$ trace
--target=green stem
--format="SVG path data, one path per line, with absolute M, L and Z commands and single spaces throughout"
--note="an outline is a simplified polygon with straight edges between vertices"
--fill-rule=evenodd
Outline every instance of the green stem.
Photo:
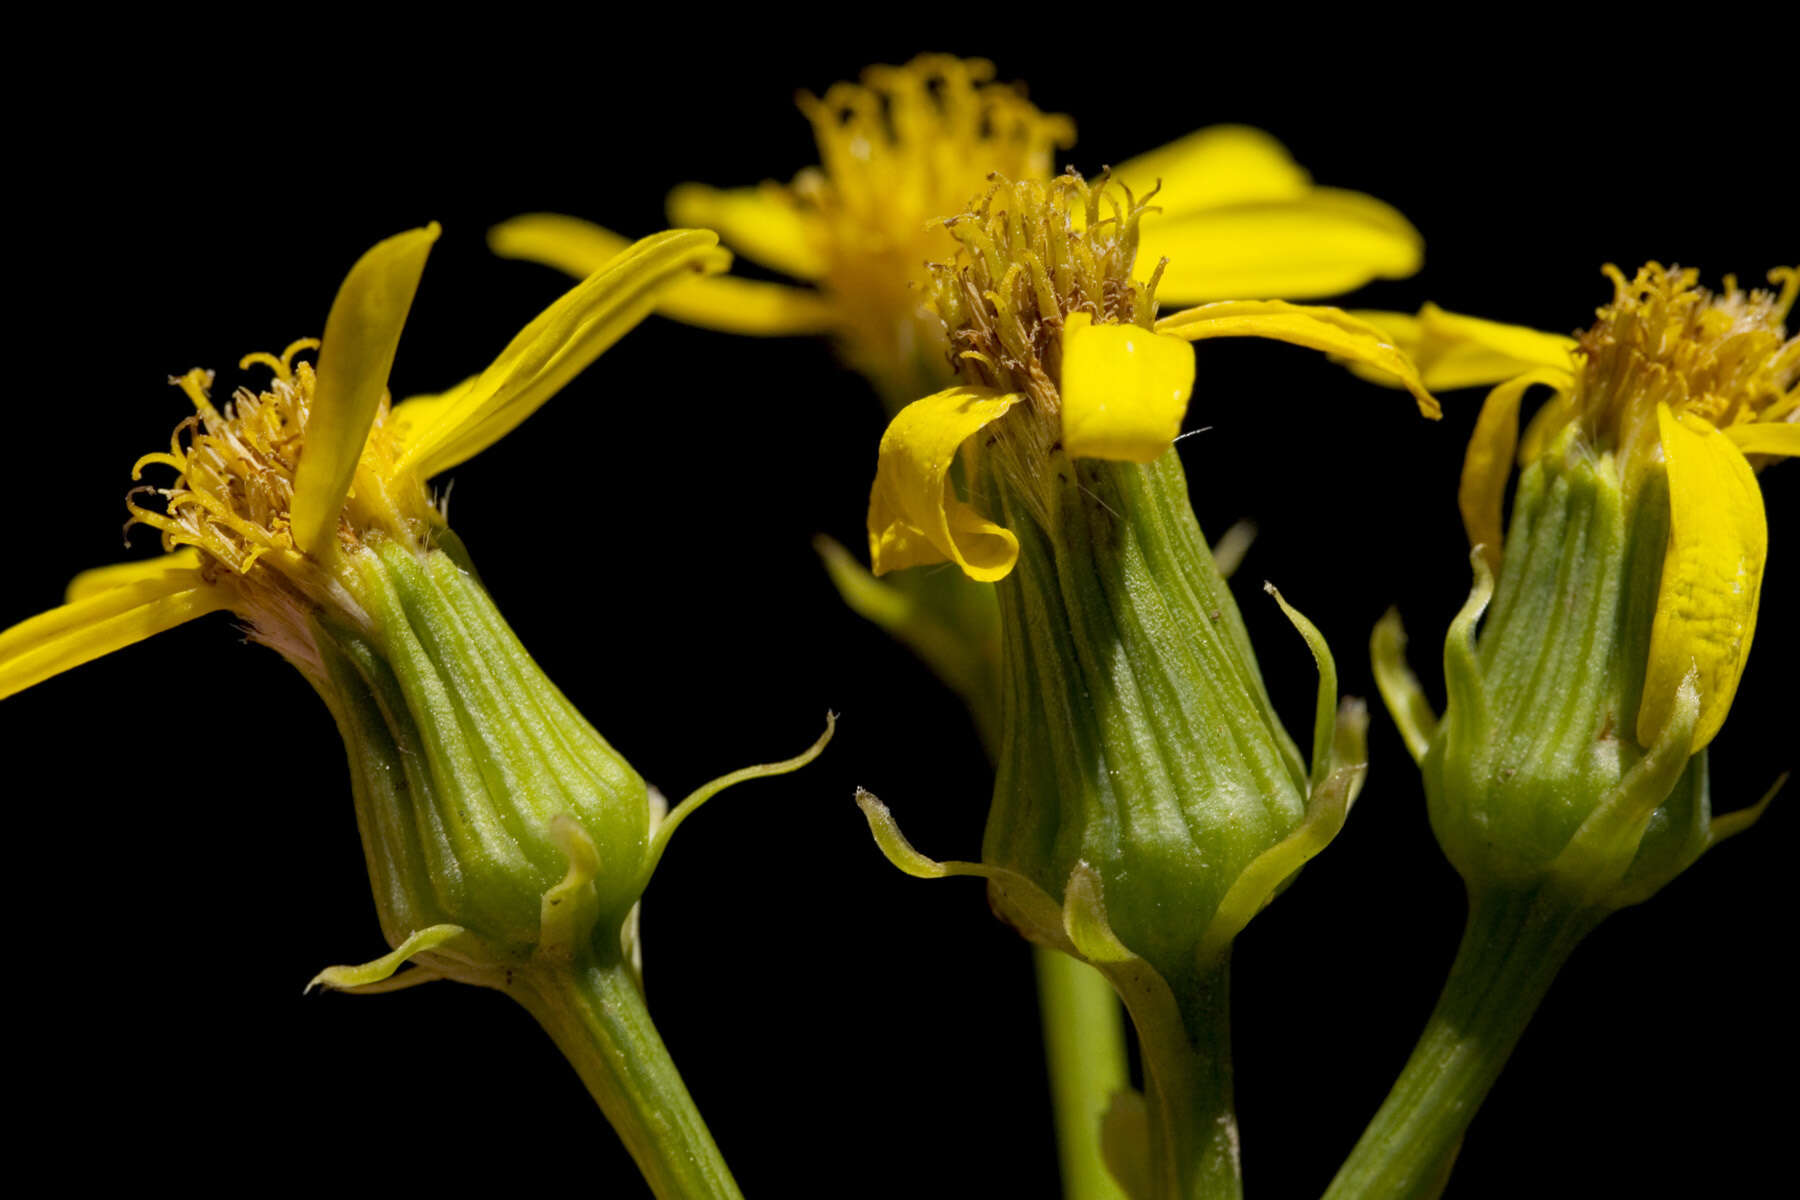
M 1138 1020 L 1145 1067 L 1153 1198 L 1157 1200 L 1240 1200 L 1242 1191 L 1239 1137 L 1234 1105 L 1229 1010 L 1229 967 L 1223 962 L 1182 992 L 1187 999 L 1178 1021 Z
M 1124 1194 L 1103 1161 L 1100 1133 L 1102 1120 L 1114 1094 L 1130 1088 L 1122 1009 L 1110 984 L 1096 970 L 1059 951 L 1034 946 L 1039 997 L 1065 1200 L 1123 1200 Z
M 1436 1196 L 1448 1178 L 1450 1163 L 1470 1122 L 1567 957 L 1600 918 L 1596 910 L 1578 908 L 1551 893 L 1491 891 L 1474 898 L 1463 940 L 1440 999 L 1396 1084 L 1326 1192 L 1326 1200 L 1369 1197 L 1393 1200 Z
M 629 1151 L 656 1197 L 666 1200 L 741 1200 L 741 1194 L 650 1018 L 638 985 L 623 962 L 600 965 L 588 961 L 560 971 L 525 972 L 510 990 L 548 1032 L 576 1070 Z

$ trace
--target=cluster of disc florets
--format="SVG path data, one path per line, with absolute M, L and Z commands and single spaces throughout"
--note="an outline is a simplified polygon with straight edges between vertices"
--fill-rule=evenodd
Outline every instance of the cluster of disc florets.
M 1105 175 L 1091 185 L 1072 169 L 1049 182 L 991 175 L 988 191 L 967 211 L 941 222 L 961 246 L 955 261 L 931 265 L 930 302 L 945 326 L 953 366 L 965 383 L 1023 394 L 1027 398 L 997 432 L 998 442 L 1021 478 L 1035 478 L 1042 463 L 1060 444 L 1061 335 L 1069 315 L 1084 312 L 1097 324 L 1135 324 L 1149 329 L 1155 318 L 1155 288 L 1164 264 L 1158 262 L 1147 283 L 1135 280 L 1139 222 L 1155 192 L 1140 198 Z
M 981 174 L 993 169 L 1017 178 L 1045 178 L 1052 172 L 1055 151 L 1073 144 L 1074 126 L 1067 116 L 1043 113 L 1029 101 L 1022 86 L 995 82 L 992 62 L 928 53 L 900 66 L 875 66 L 864 72 L 861 81 L 835 83 L 821 98 L 802 92 L 797 101 L 814 128 L 822 165 L 795 178 L 795 195 L 830 220 L 848 222 L 856 236 L 846 240 L 845 254 L 874 236 L 879 242 L 897 233 L 908 240 L 923 222 L 956 209 L 980 184 Z
M 221 406 L 211 400 L 214 372 L 198 368 L 170 380 L 187 395 L 196 411 L 175 427 L 168 450 L 143 455 L 133 466 L 132 479 L 141 480 L 147 467 L 171 468 L 177 475 L 168 486 L 139 486 L 126 497 L 131 526 L 142 524 L 158 530 L 165 552 L 186 546 L 201 550 L 204 562 L 228 570 L 245 581 L 283 591 L 295 587 L 309 595 L 332 585 L 327 573 L 295 543 L 292 520 L 296 473 L 303 454 L 316 383 L 313 366 L 294 357 L 319 345 L 317 338 L 293 342 L 281 355 L 250 354 L 238 365 L 267 367 L 274 375 L 264 391 L 241 387 Z M 400 448 L 384 397 L 364 446 L 360 470 L 337 527 L 340 541 L 353 546 L 373 527 L 404 536 L 415 535 L 433 510 L 421 484 L 397 477 L 390 468 Z M 160 510 L 147 506 L 153 497 L 161 501 Z
M 1741 290 L 1730 276 L 1720 294 L 1698 286 L 1698 272 L 1648 263 L 1629 280 L 1613 265 L 1604 269 L 1615 285 L 1615 299 L 1598 310 L 1598 322 L 1580 338 L 1580 363 L 1573 403 L 1583 432 L 1592 443 L 1610 448 L 1631 461 L 1656 444 L 1657 405 L 1695 414 L 1722 428 L 1738 423 L 1790 420 L 1800 403 L 1800 338 L 1789 338 L 1783 324 L 1800 288 L 1800 272 L 1787 267 L 1769 273 L 1781 291 Z

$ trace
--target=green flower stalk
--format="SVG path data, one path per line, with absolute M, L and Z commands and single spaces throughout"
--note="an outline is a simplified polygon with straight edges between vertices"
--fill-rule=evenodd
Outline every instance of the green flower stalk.
M 171 483 L 137 488 L 127 500 L 133 522 L 159 531 L 165 554 L 156 560 L 88 571 L 70 585 L 67 604 L 0 633 L 0 698 L 202 614 L 226 608 L 302 673 L 332 711 L 348 753 L 357 818 L 388 955 L 362 966 L 328 968 L 313 983 L 350 991 L 383 991 L 443 977 L 503 990 L 531 1011 L 564 1050 L 660 1197 L 737 1197 L 737 1189 L 645 1010 L 638 977 L 637 904 L 675 828 L 700 804 L 733 782 L 793 770 L 818 754 L 831 732 L 796 760 L 741 771 L 701 788 L 672 811 L 542 674 L 505 624 L 426 482 L 499 440 L 651 311 L 659 292 L 683 279 L 728 265 L 711 232 L 676 230 L 637 242 L 531 322 L 485 371 L 446 393 L 389 404 L 388 374 L 437 226 L 382 241 L 352 267 L 326 319 L 324 336 L 242 360 L 274 376 L 263 392 L 240 388 L 228 403 L 214 403 L 211 371 L 194 370 L 174 380 L 194 406 L 165 451 L 144 455 L 132 472 L 173 471 Z M 296 356 L 316 349 L 317 367 Z
M 1338 702 L 1334 662 L 1317 629 L 1275 595 L 1318 661 L 1320 684 L 1309 757 L 1301 754 L 1276 717 L 1238 610 L 1192 513 L 1184 474 L 1172 447 L 1195 376 L 1191 341 L 1216 336 L 1269 336 L 1338 353 L 1413 385 L 1426 412 L 1437 411 L 1408 361 L 1369 327 L 1335 310 L 1262 302 L 1219 303 L 1155 319 L 1155 285 L 1134 276 L 1142 199 L 1068 175 L 1048 183 L 998 181 L 978 207 L 950 222 L 965 255 L 935 269 L 933 299 L 965 375 L 962 383 L 903 409 L 884 437 L 868 525 L 876 572 L 948 560 L 995 590 L 1001 619 L 1001 739 L 994 795 L 979 863 L 935 863 L 907 845 L 886 808 L 866 792 L 858 796 L 882 849 L 902 869 L 927 878 L 962 873 L 987 879 L 994 910 L 1033 942 L 1096 966 L 1123 998 L 1143 1045 L 1146 1095 L 1120 1098 L 1106 1119 L 1108 1165 L 1132 1196 L 1235 1197 L 1241 1189 L 1229 1050 L 1228 967 L 1232 939 L 1340 829 L 1362 781 L 1365 713 L 1357 701 Z
M 1427 377 L 1484 359 L 1512 377 L 1491 392 L 1466 456 L 1461 496 L 1477 580 L 1444 645 L 1447 709 L 1437 720 L 1405 665 L 1399 617 L 1391 612 L 1374 631 L 1377 684 L 1422 771 L 1433 830 L 1467 886 L 1471 909 L 1460 952 L 1428 1026 L 1392 1093 L 1327 1193 L 1334 1198 L 1434 1196 L 1470 1121 L 1565 959 L 1611 911 L 1646 900 L 1716 843 L 1753 823 L 1764 805 L 1714 818 L 1708 784 L 1708 745 L 1725 721 L 1752 641 L 1768 535 L 1754 467 L 1800 448 L 1800 343 L 1783 330 L 1800 275 L 1777 271 L 1783 294 L 1698 289 L 1695 274 L 1648 266 L 1632 281 L 1610 268 L 1617 294 L 1578 344 L 1429 311 L 1419 318 L 1431 339 L 1420 351 Z M 1555 393 L 1519 439 L 1520 397 L 1534 383 Z M 1500 506 L 1516 452 L 1521 469 L 1504 539 Z

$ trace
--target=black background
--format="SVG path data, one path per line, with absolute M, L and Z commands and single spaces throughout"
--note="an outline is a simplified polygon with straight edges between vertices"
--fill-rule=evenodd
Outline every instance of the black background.
M 1429 244 L 1422 275 L 1359 292 L 1355 305 L 1450 308 L 1571 331 L 1610 293 L 1597 267 L 1658 257 L 1752 280 L 1796 254 L 1791 192 L 1771 177 L 1793 145 L 1784 103 L 1757 90 L 1761 65 L 1696 51 L 1685 65 L 1563 26 L 1513 46 L 1300 28 L 1085 29 L 1025 45 L 1001 22 L 808 48 L 799 14 L 774 15 L 751 37 L 673 19 L 680 35 L 527 25 L 439 45 L 443 31 L 249 30 L 177 45 L 118 29 L 111 49 L 43 50 L 61 82 L 14 109 L 15 261 L 7 470 L 12 492 L 0 627 L 52 605 L 76 569 L 117 559 L 128 467 L 185 413 L 166 375 L 236 359 L 318 331 L 343 271 L 375 239 L 434 218 L 444 223 L 392 375 L 396 394 L 436 390 L 480 368 L 565 282 L 547 270 L 488 257 L 483 230 L 518 211 L 569 211 L 637 235 L 661 228 L 660 197 L 671 184 L 785 178 L 815 158 L 792 94 L 931 47 L 986 54 L 1081 130 L 1071 161 L 1089 171 L 1218 120 L 1264 125 L 1323 183 L 1377 193 L 1414 219 Z M 750 1195 L 1051 1195 L 1054 1166 L 1026 947 L 988 916 L 979 885 L 903 878 L 879 857 L 850 798 L 856 784 L 878 791 L 927 854 L 977 854 L 988 769 L 957 705 L 902 651 L 840 609 L 808 546 L 819 529 L 857 547 L 882 419 L 874 397 L 817 342 L 733 340 L 652 319 L 505 442 L 455 472 L 454 519 L 517 633 L 599 729 L 672 798 L 736 766 L 795 753 L 839 710 L 840 736 L 813 768 L 720 797 L 676 839 L 644 905 L 651 1010 Z M 13 1092 L 30 1103 L 18 1152 L 73 1179 L 155 1178 L 199 1187 L 518 1184 L 640 1194 L 631 1165 L 547 1040 L 502 996 L 447 984 L 375 999 L 300 994 L 317 968 L 381 953 L 336 735 L 299 675 L 215 616 L 42 685 L 0 709 L 12 892 Z M 1642 908 L 1617 915 L 1574 957 L 1470 1134 L 1450 1196 L 1747 1193 L 1787 1161 L 1792 1075 L 1792 800 Z M 1469 583 L 1454 485 L 1479 395 L 1453 393 L 1439 425 L 1299 349 L 1237 341 L 1204 344 L 1183 458 L 1208 532 L 1250 515 L 1262 529 L 1237 585 L 1278 708 L 1303 731 L 1314 695 L 1310 658 L 1257 585 L 1271 578 L 1331 639 L 1347 691 L 1370 695 L 1366 633 L 1389 603 L 1403 607 L 1421 674 L 1439 695 L 1434 649 Z M 1235 974 L 1240 1112 L 1252 1195 L 1314 1196 L 1384 1094 L 1433 1000 L 1463 915 L 1460 885 L 1430 839 L 1418 779 L 1385 715 L 1375 719 L 1370 782 L 1344 834 L 1239 941 Z M 1772 547 L 1756 650 L 1713 760 L 1716 805 L 1737 808 L 1793 763 L 1796 477 L 1766 475 Z

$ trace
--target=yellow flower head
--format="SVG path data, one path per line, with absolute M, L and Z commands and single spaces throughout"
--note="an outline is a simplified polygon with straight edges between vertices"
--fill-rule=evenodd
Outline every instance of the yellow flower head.
M 1605 268 L 1616 294 L 1578 341 L 1427 309 L 1416 317 L 1368 313 L 1416 356 L 1426 380 L 1443 387 L 1502 380 L 1488 395 L 1468 449 L 1459 495 L 1466 528 L 1494 572 L 1500 570 L 1505 488 L 1515 461 L 1524 466 L 1553 453 L 1607 456 L 1615 463 L 1625 501 L 1641 496 L 1649 479 L 1666 478 L 1669 532 L 1655 608 L 1648 667 L 1635 729 L 1640 744 L 1651 745 L 1668 720 L 1683 680 L 1694 675 L 1701 702 L 1692 748 L 1706 746 L 1721 726 L 1738 684 L 1753 634 L 1767 545 L 1767 524 L 1755 470 L 1772 457 L 1800 454 L 1800 343 L 1783 328 L 1800 288 L 1800 271 L 1786 267 L 1769 273 L 1779 291 L 1740 290 L 1732 279 L 1718 295 L 1698 286 L 1698 273 L 1650 263 L 1629 279 L 1614 266 Z M 1519 436 L 1521 398 L 1532 385 L 1546 385 L 1555 393 Z
M 722 270 L 729 260 L 708 231 L 673 231 L 640 241 L 568 293 L 527 326 L 486 370 L 446 393 L 389 406 L 388 377 L 405 319 L 438 228 L 435 224 L 381 241 L 354 265 L 331 307 L 322 339 L 301 339 L 278 355 L 250 354 L 239 369 L 266 368 L 274 375 L 264 391 L 239 388 L 228 402 L 214 404 L 212 371 L 196 369 L 174 379 L 195 410 L 177 426 L 168 450 L 144 455 L 133 468 L 134 481 L 157 467 L 174 471 L 172 482 L 138 487 L 127 499 L 132 522 L 158 529 L 165 554 L 159 559 L 91 570 L 71 582 L 66 604 L 0 633 L 0 697 L 207 612 L 229 607 L 248 620 L 252 634 L 315 675 L 321 670 L 307 625 L 310 612 L 328 608 L 355 626 L 369 622 L 358 597 L 358 553 L 373 540 L 423 548 L 448 535 L 426 481 L 502 438 L 652 309 L 657 292 L 691 273 Z M 316 367 L 296 357 L 317 350 Z
M 1061 460 L 1085 458 L 1147 463 L 1163 455 L 1178 434 L 1195 374 L 1190 342 L 1221 336 L 1268 336 L 1336 354 L 1409 386 L 1428 416 L 1438 410 L 1408 361 L 1374 328 L 1335 309 L 1302 307 L 1279 301 L 1237 301 L 1205 305 L 1157 320 L 1155 294 L 1166 264 L 1159 260 L 1145 282 L 1138 279 L 1139 241 L 1149 200 L 1106 178 L 1090 185 L 1072 173 L 1049 182 L 997 180 L 976 207 L 944 223 L 960 245 L 955 260 L 932 266 L 931 302 L 947 333 L 960 384 L 917 401 L 901 411 L 884 435 L 868 518 L 874 573 L 950 560 L 976 580 L 994 581 L 1009 573 L 1018 552 L 1015 537 L 958 498 L 951 478 L 959 449 L 967 445 L 969 462 L 989 454 L 1040 518 L 1046 518 Z
M 728 190 L 688 183 L 671 192 L 668 211 L 674 223 L 712 228 L 745 256 L 814 286 L 808 289 L 725 277 L 673 291 L 659 307 L 669 315 L 713 328 L 749 334 L 831 333 L 847 358 L 897 405 L 942 380 L 942 331 L 922 302 L 930 281 L 923 264 L 955 253 L 940 218 L 969 208 L 993 176 L 1047 184 L 1058 152 L 1074 143 L 1074 126 L 1067 117 L 1039 112 L 1020 86 L 995 82 L 993 64 L 932 53 L 900 66 L 871 66 L 857 83 L 837 83 L 820 98 L 802 94 L 800 106 L 813 125 L 821 163 L 781 182 Z M 1262 295 L 1319 296 L 1350 290 L 1373 278 L 1407 276 L 1418 269 L 1420 238 L 1400 214 L 1371 197 L 1316 186 L 1277 141 L 1254 128 L 1218 125 L 1120 164 L 1111 174 L 1141 195 L 1164 183 L 1157 207 L 1140 215 L 1148 257 L 1172 259 L 1163 292 L 1182 303 Z M 540 214 L 518 218 L 494 229 L 490 241 L 498 253 L 547 263 L 579 275 L 592 270 L 625 244 L 618 235 L 571 218 Z
M 820 98 L 803 93 L 798 102 L 814 129 L 821 165 L 801 171 L 783 192 L 803 229 L 812 277 L 831 301 L 839 319 L 837 332 L 853 365 L 871 375 L 891 369 L 891 364 L 940 357 L 942 330 L 919 309 L 926 263 L 950 252 L 940 218 L 963 208 L 984 189 L 990 171 L 1013 179 L 1044 179 L 1053 172 L 1055 153 L 1074 144 L 1074 125 L 1067 117 L 1039 112 L 1019 85 L 996 83 L 991 62 L 930 54 L 899 67 L 871 66 L 858 83 L 837 82 Z M 723 215 L 714 190 L 691 184 L 671 194 L 669 211 L 685 213 L 697 226 L 712 226 Z

